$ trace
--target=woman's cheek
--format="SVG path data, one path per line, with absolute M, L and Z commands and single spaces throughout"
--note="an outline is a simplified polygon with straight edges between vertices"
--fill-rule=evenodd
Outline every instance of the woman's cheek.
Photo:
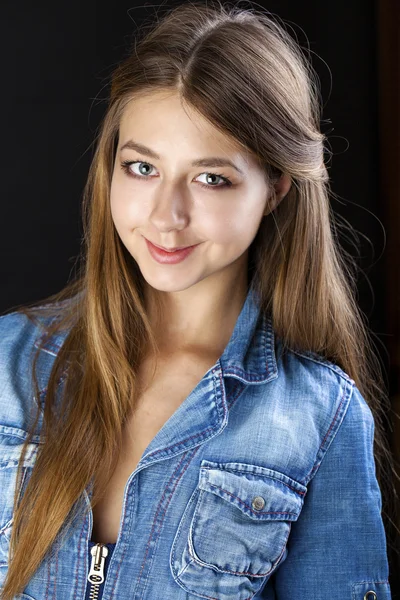
M 221 206 L 218 206 L 218 199 L 214 199 L 214 206 L 198 205 L 196 209 L 192 214 L 191 223 L 208 239 L 219 243 L 230 242 L 233 236 L 237 234 L 241 227 L 240 220 L 237 216 L 237 210 L 234 205 L 236 203 L 231 203 L 221 202 Z
M 120 201 L 116 201 L 115 197 L 111 197 L 110 202 L 110 209 L 112 218 L 115 225 L 118 231 L 120 231 L 122 225 L 126 219 L 124 216 L 123 206 Z
M 143 218 L 145 212 L 138 202 L 134 200 L 131 196 L 111 194 L 110 201 L 110 208 L 113 220 L 116 226 L 125 229 L 130 229 L 137 226 Z

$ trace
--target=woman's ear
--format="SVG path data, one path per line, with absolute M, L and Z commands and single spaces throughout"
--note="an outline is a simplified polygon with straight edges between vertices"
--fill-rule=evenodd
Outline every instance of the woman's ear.
M 269 200 L 271 201 L 267 204 L 264 213 L 264 217 L 268 214 L 273 211 L 280 202 L 287 194 L 291 188 L 292 182 L 290 175 L 283 173 L 274 185 L 275 197 L 271 196 Z

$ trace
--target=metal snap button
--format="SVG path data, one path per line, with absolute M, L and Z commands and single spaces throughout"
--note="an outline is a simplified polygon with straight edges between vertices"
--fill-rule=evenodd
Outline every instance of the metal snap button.
M 252 507 L 256 510 L 260 510 L 265 507 L 265 502 L 264 498 L 260 496 L 256 496 L 252 501 Z
M 369 590 L 364 596 L 363 600 L 377 600 L 377 596 L 375 592 L 371 590 Z

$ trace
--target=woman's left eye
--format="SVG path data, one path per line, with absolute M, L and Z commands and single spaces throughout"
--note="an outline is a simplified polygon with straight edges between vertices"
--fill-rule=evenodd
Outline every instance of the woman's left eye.
M 147 177 L 149 166 L 151 171 L 154 167 L 150 163 L 142 161 L 126 161 L 121 162 L 121 167 L 124 172 L 129 176 L 141 179 L 148 179 L 151 177 Z M 199 176 L 202 176 L 218 178 L 224 182 L 223 185 L 212 185 L 208 184 L 200 183 L 201 187 L 208 189 L 217 188 L 224 188 L 229 187 L 233 185 L 231 180 L 227 177 L 220 174 L 212 173 L 203 173 Z M 132 172 L 131 165 L 146 165 L 147 171 L 143 172 L 140 174 Z

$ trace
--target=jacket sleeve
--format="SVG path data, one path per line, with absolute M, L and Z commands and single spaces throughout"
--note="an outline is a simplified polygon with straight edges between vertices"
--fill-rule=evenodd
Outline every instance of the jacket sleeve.
M 309 483 L 303 507 L 297 521 L 293 523 L 287 546 L 287 557 L 272 577 L 277 600 L 292 600 L 297 597 L 312 600 L 331 600 L 336 597 L 342 600 L 391 600 L 385 530 L 381 516 L 382 503 L 380 490 L 376 477 L 373 449 L 374 419 L 371 410 L 355 386 L 346 414 L 316 473 Z

